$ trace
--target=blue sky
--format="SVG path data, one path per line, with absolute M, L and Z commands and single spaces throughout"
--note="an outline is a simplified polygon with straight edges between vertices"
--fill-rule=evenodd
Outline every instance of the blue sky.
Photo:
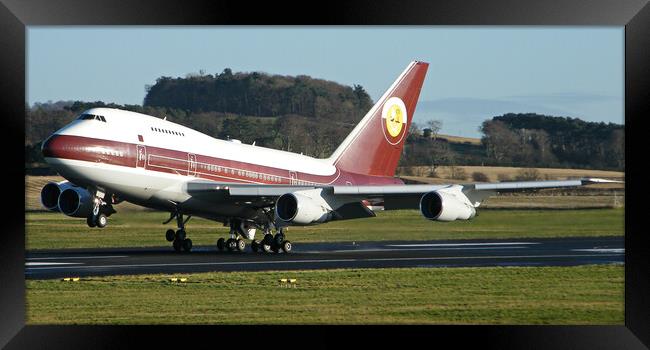
M 483 120 L 508 112 L 531 112 L 580 118 L 585 120 L 624 123 L 624 27 L 452 27 L 430 26 L 352 27 L 91 27 L 84 26 L 54 27 L 29 26 L 27 32 L 27 103 L 63 100 L 103 101 L 124 104 L 141 104 L 145 95 L 145 84 L 153 84 L 159 76 L 181 76 L 202 70 L 210 74 L 221 73 L 226 66 L 234 71 L 261 71 L 273 74 L 290 75 L 304 74 L 349 85 L 361 84 L 375 101 L 411 60 L 428 61 L 430 65 L 414 118 L 416 123 L 431 119 L 443 120 L 443 133 L 466 136 L 481 136 L 477 128 Z

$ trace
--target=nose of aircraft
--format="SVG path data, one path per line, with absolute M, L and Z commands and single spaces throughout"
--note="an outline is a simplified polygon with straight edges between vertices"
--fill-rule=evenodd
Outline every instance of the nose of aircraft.
M 62 143 L 59 135 L 53 134 L 47 139 L 43 142 L 41 149 L 42 154 L 44 158 L 53 157 L 55 158 L 60 156 L 61 151 L 63 151 Z

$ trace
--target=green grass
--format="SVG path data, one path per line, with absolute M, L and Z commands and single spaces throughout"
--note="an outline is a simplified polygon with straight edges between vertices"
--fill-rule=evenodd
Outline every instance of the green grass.
M 562 324 L 624 324 L 624 267 L 620 265 L 591 265 L 575 267 L 426 268 L 321 270 L 280 272 L 215 272 L 173 276 L 189 278 L 186 283 L 170 283 L 168 275 L 149 275 L 82 278 L 80 282 L 65 282 L 58 280 L 27 280 L 27 324 L 268 324 Z M 278 286 L 278 278 L 297 278 L 297 288 L 282 288 Z
M 416 210 L 379 212 L 377 217 L 373 218 L 342 221 L 307 227 L 290 227 L 287 237 L 295 243 L 307 242 L 391 240 L 473 239 L 584 236 L 619 236 L 624 234 L 624 208 L 611 209 L 571 210 L 481 210 L 474 220 L 444 223 L 425 220 Z M 87 227 L 84 219 L 69 218 L 59 213 L 26 212 L 26 239 L 27 249 L 170 246 L 164 238 L 164 231 L 174 225 L 160 225 L 169 217 L 167 213 L 144 211 L 122 211 L 110 217 L 108 227 L 101 229 Z M 216 240 L 227 235 L 227 229 L 218 223 L 192 217 L 187 226 L 188 235 L 195 245 L 215 244 Z

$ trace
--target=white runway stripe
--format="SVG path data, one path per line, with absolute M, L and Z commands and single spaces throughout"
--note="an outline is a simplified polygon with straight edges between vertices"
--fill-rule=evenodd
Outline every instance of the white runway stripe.
M 626 249 L 622 248 L 593 248 L 591 249 L 572 249 L 572 251 L 579 251 L 590 252 L 609 253 L 624 253 Z
M 118 258 L 127 258 L 128 256 L 119 255 L 121 256 L 114 255 L 116 256 L 80 256 L 58 257 L 49 257 L 31 258 L 27 258 L 27 260 L 57 260 L 76 259 L 87 259 Z
M 43 266 L 62 265 L 79 265 L 83 263 L 65 263 L 45 262 L 26 262 L 25 265 L 28 266 Z
M 422 248 L 416 247 L 407 247 L 396 249 L 386 248 L 364 249 L 332 250 L 334 251 L 308 251 L 304 253 L 326 253 L 331 252 L 335 253 L 354 252 L 376 252 L 399 251 L 439 251 L 443 250 L 447 251 L 454 250 L 477 250 L 500 249 L 522 249 L 527 247 L 520 247 L 516 246 L 514 247 L 508 246 L 510 247 L 470 247 L 464 248 L 452 247 L 446 248 L 448 247 L 430 248 L 426 247 Z
M 498 242 L 496 243 L 459 243 L 437 244 L 403 244 L 385 245 L 391 247 L 451 247 L 472 246 L 490 246 L 513 245 L 526 245 L 541 244 L 537 242 Z

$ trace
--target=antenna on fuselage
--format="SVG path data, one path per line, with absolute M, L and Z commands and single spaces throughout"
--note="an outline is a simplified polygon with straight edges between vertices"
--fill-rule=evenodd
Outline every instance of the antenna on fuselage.
M 167 116 L 164 116 L 163 120 L 167 121 L 166 120 Z

